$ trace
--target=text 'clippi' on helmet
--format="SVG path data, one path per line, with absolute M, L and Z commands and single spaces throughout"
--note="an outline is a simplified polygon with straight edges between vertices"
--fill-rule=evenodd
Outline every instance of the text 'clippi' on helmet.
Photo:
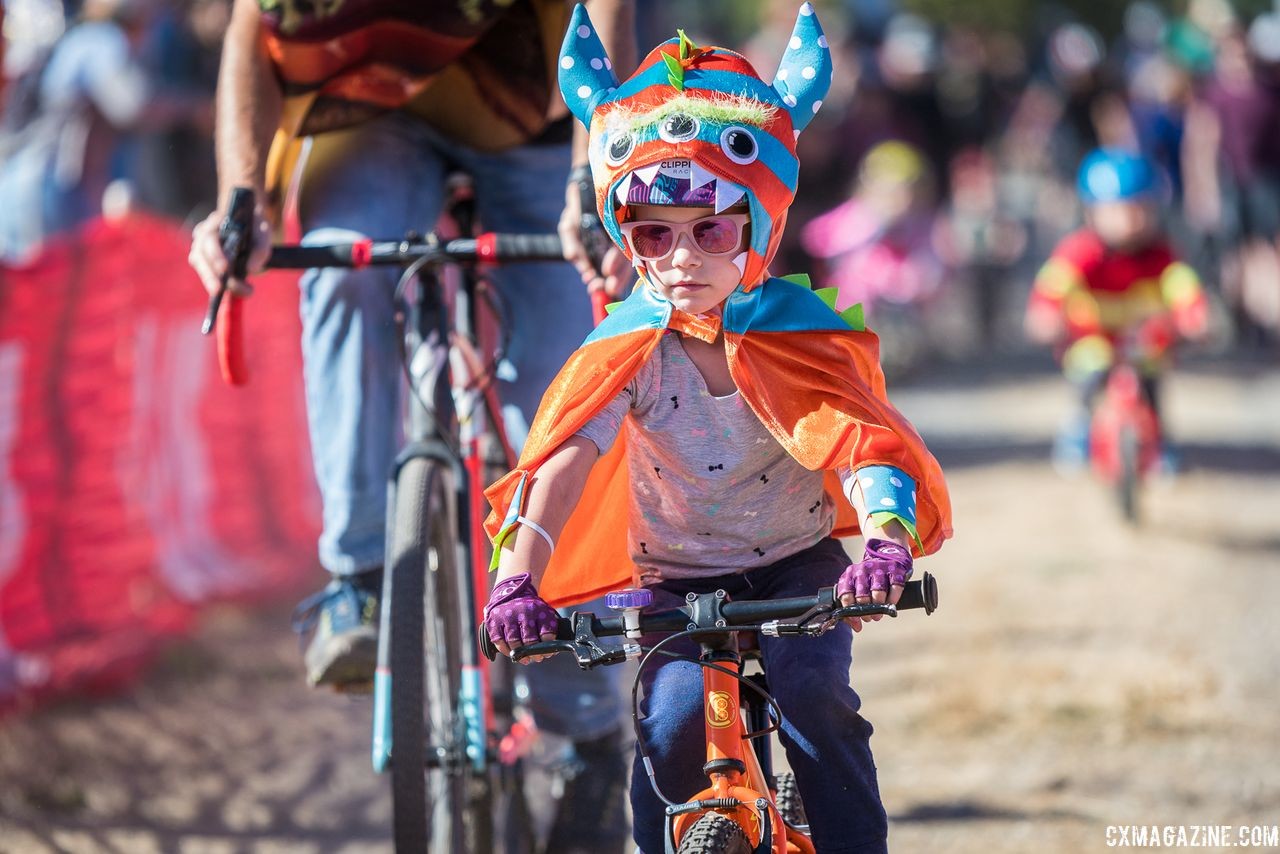
M 1161 177 L 1154 163 L 1144 156 L 1120 149 L 1100 148 L 1087 155 L 1080 166 L 1077 179 L 1078 192 L 1083 202 L 1088 205 L 1111 202 L 1130 201 L 1145 201 L 1157 199 L 1163 186 Z

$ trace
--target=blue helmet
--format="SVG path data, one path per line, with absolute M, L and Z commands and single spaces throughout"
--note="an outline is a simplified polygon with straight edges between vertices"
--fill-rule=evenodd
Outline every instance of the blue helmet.
M 1143 156 L 1119 149 L 1101 148 L 1089 153 L 1082 162 L 1077 179 L 1078 191 L 1085 204 L 1149 199 L 1156 196 L 1161 187 L 1160 177 L 1154 164 Z

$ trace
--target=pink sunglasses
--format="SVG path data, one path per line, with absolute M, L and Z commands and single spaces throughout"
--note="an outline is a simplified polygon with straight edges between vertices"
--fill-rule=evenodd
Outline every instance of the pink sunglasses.
M 687 235 L 700 251 L 708 255 L 725 255 L 738 249 L 741 243 L 742 228 L 750 219 L 749 214 L 718 214 L 683 223 L 660 221 L 637 221 L 620 223 L 620 229 L 627 240 L 635 257 L 647 261 L 659 261 L 671 255 L 677 245 L 680 235 Z

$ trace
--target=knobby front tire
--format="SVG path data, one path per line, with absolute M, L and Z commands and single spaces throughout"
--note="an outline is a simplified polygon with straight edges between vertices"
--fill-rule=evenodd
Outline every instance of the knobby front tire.
M 686 831 L 680 841 L 677 854 L 751 854 L 752 848 L 745 832 L 736 822 L 722 814 L 711 812 L 703 815 Z
M 778 810 L 785 824 L 792 827 L 807 827 L 808 822 L 793 772 L 784 772 L 776 776 L 776 791 L 775 802 Z
M 427 854 L 480 851 L 487 842 L 487 822 L 471 821 L 478 800 L 487 814 L 486 781 L 475 778 L 464 758 L 457 702 L 460 695 L 462 619 L 459 592 L 456 494 L 449 469 L 433 460 L 414 456 L 400 468 L 395 493 L 395 514 L 390 535 L 388 571 L 393 572 L 390 620 L 392 739 L 391 771 L 396 854 Z

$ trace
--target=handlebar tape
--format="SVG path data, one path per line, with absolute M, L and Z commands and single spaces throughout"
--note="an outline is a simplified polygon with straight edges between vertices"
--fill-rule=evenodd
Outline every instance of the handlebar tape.
M 211 301 L 216 326 L 219 369 L 225 381 L 232 386 L 244 385 L 248 380 L 247 364 L 244 357 L 242 323 L 242 300 L 227 292 L 225 275 L 222 286 Z M 219 229 L 219 240 L 230 263 L 229 277 L 245 279 L 247 261 L 251 250 L 254 197 L 252 190 L 246 187 L 234 187 L 230 196 L 227 213 Z
M 224 381 L 233 386 L 243 386 L 248 381 L 248 370 L 244 355 L 242 324 L 243 299 L 232 294 L 222 301 L 219 307 L 216 327 L 217 333 L 217 347 L 219 368 Z
M 608 294 L 603 289 L 591 291 L 590 294 L 593 318 L 593 324 L 598 327 L 608 315 L 607 307 L 609 300 Z
M 476 257 L 482 261 L 554 261 L 563 259 L 563 247 L 557 234 L 484 234 L 476 237 Z
M 363 240 L 358 242 L 315 246 L 274 246 L 267 262 L 266 266 L 270 268 L 304 269 L 330 267 L 347 268 L 360 268 L 368 265 L 372 259 L 372 240 Z

